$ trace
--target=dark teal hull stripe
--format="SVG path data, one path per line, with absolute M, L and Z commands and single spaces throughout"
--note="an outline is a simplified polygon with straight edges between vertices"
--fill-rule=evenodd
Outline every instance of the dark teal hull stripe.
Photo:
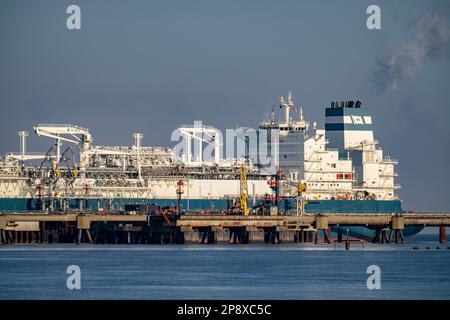
M 370 112 L 366 109 L 360 108 L 326 108 L 325 112 L 325 116 L 343 116 L 347 115 L 366 116 L 370 116 Z
M 345 131 L 343 130 L 350 131 L 370 131 L 372 130 L 372 126 L 367 124 L 353 124 L 333 123 L 327 123 L 329 124 L 325 124 L 325 130 L 328 131 Z
M 389 200 L 385 201 L 369 200 L 309 200 L 305 206 L 306 211 L 312 213 L 349 213 L 353 212 L 358 213 L 398 213 L 403 212 L 400 200 Z M 126 204 L 153 204 L 159 206 L 176 206 L 176 199 L 134 199 L 118 198 L 113 200 L 103 199 L 77 200 L 71 200 L 69 204 L 72 208 L 78 208 L 81 200 L 83 203 L 83 208 L 88 208 L 94 210 L 101 208 L 108 208 L 111 206 L 115 209 L 121 209 Z M 24 212 L 38 210 L 39 208 L 37 199 L 16 198 L 2 198 L 0 201 L 0 212 Z M 181 199 L 181 205 L 184 210 L 203 210 L 207 209 L 214 210 L 226 210 L 230 201 L 226 199 L 189 199 L 191 200 Z M 291 210 L 295 209 L 296 203 L 296 199 L 289 199 L 281 201 L 280 209 Z
M 305 206 L 306 212 L 313 213 L 399 213 L 403 212 L 400 200 L 388 200 L 384 201 L 370 200 L 309 200 Z M 296 208 L 296 199 L 290 199 L 283 202 L 283 208 L 288 210 Z

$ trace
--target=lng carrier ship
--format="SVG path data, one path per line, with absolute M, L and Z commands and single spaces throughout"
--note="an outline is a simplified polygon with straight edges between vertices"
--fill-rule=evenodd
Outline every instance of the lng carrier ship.
M 143 134 L 134 133 L 134 144 L 130 146 L 94 146 L 92 135 L 88 129 L 73 125 L 55 124 L 40 124 L 33 128 L 36 135 L 52 139 L 51 149 L 43 153 L 28 153 L 26 145 L 28 132 L 20 131 L 20 152 L 7 154 L 0 159 L 0 212 L 68 212 L 72 211 L 111 212 L 129 212 L 130 207 L 178 208 L 178 213 L 199 211 L 207 213 L 214 211 L 236 212 L 236 200 L 242 192 L 244 174 L 246 199 L 250 214 L 267 214 L 265 208 L 276 208 L 277 214 L 330 213 L 402 213 L 401 201 L 395 193 L 399 186 L 395 182 L 397 161 L 385 155 L 373 135 L 371 114 L 359 101 L 334 101 L 325 110 L 325 129 L 305 121 L 302 107 L 297 110 L 290 92 L 287 97 L 280 97 L 280 106 L 284 115 L 278 120 L 273 109 L 270 117 L 261 122 L 254 136 L 250 130 L 242 129 L 243 153 L 235 152 L 223 157 L 224 140 L 221 131 L 211 126 L 197 123 L 179 128 L 176 135 L 181 141 L 173 148 L 142 146 Z M 373 229 L 349 227 L 351 235 L 361 237 L 373 237 Z M 406 236 L 420 232 L 421 227 L 404 228 Z M 270 161 L 262 166 L 259 159 L 263 149 Z M 204 145 L 210 152 L 211 157 L 205 156 Z

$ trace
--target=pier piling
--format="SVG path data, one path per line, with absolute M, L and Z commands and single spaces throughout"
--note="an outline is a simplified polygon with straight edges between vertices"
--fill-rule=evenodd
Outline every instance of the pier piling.
M 329 244 L 330 242 L 330 233 L 328 221 L 328 217 L 327 216 L 317 215 L 314 222 L 316 230 L 314 243 L 317 244 L 319 241 L 320 234 L 321 230 L 323 232 L 324 242 L 325 243 Z
M 337 235 L 337 242 L 340 243 L 342 242 L 343 231 L 342 228 L 338 228 Z
M 394 235 L 395 244 L 399 244 L 399 240 L 403 245 L 404 241 L 404 237 L 403 233 L 405 221 L 403 216 L 395 215 L 396 216 L 392 216 L 391 223 L 391 233 L 389 238 L 389 242 L 393 242 L 392 241 Z
M 199 234 L 198 230 L 195 230 L 191 228 L 182 228 L 181 231 L 183 234 L 183 242 L 186 244 L 198 244 L 200 240 Z
M 230 233 L 228 229 L 225 229 L 221 227 L 211 227 L 212 230 L 214 238 L 214 243 L 222 244 L 227 243 L 229 243 L 230 239 Z
M 90 244 L 94 244 L 90 233 L 91 221 L 90 216 L 86 215 L 79 215 L 76 220 L 77 224 L 78 234 L 77 243 L 80 244 L 83 242 L 83 232 L 85 235 L 87 240 Z
M 294 243 L 295 239 L 295 231 L 284 228 L 276 228 L 278 229 L 279 239 L 280 243 Z
M 446 227 L 444 225 L 440 225 L 439 228 L 439 243 L 441 244 L 445 244 L 446 240 Z
M 259 243 L 264 243 L 265 241 L 264 229 L 251 228 L 247 227 L 246 230 L 248 234 L 248 243 L 252 244 Z

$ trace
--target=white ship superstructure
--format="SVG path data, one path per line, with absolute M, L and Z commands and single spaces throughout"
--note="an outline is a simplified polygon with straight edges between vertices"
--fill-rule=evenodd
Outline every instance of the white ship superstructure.
M 284 116 L 281 121 L 276 120 L 274 110 L 271 119 L 261 122 L 260 128 L 279 131 L 279 163 L 288 182 L 306 182 L 307 188 L 305 195 L 306 199 L 325 200 L 336 199 L 340 200 L 357 199 L 396 200 L 395 190 L 400 187 L 393 182 L 396 175 L 394 168 L 398 161 L 383 156 L 383 152 L 378 143 L 373 137 L 372 124 L 372 119 L 368 111 L 362 107 L 359 101 L 332 102 L 330 108 L 326 108 L 326 120 L 325 129 L 318 128 L 315 122 L 311 125 L 304 120 L 303 109 L 299 108 L 298 120 L 294 120 L 290 116 L 290 110 L 297 111 L 290 92 L 287 98 L 281 97 L 280 103 Z
M 257 163 L 253 163 L 247 158 L 223 158 L 220 149 L 223 145 L 222 137 L 218 130 L 210 126 L 183 126 L 179 129 L 187 147 L 181 153 L 175 148 L 142 146 L 143 135 L 139 133 L 133 134 L 134 142 L 131 146 L 95 146 L 93 137 L 88 129 L 73 125 L 46 125 L 37 125 L 34 129 L 36 135 L 52 139 L 54 145 L 45 153 L 28 153 L 26 146 L 27 132 L 20 131 L 20 153 L 7 153 L 0 161 L 0 210 L 2 200 L 15 199 L 26 201 L 52 199 L 59 199 L 63 203 L 72 199 L 105 199 L 111 202 L 121 199 L 122 203 L 129 201 L 172 200 L 176 198 L 179 181 L 183 181 L 183 199 L 206 203 L 221 200 L 236 199 L 240 189 L 240 170 L 243 165 L 247 169 L 248 199 L 255 204 L 261 199 L 272 199 L 275 193 L 270 183 L 275 177 L 263 172 Z M 307 187 L 302 196 L 307 200 L 396 200 L 395 190 L 399 187 L 394 183 L 396 161 L 385 156 L 373 136 L 371 116 L 359 101 L 334 102 L 326 110 L 325 130 L 305 121 L 302 108 L 296 108 L 290 92 L 287 97 L 279 99 L 283 115 L 281 120 L 277 120 L 274 109 L 271 117 L 260 124 L 260 130 L 267 130 L 268 144 L 272 147 L 270 131 L 276 131 L 279 138 L 279 167 L 282 177 L 280 195 L 287 197 L 295 197 L 295 186 L 303 181 Z M 213 151 L 211 158 L 205 160 L 203 150 L 205 146 Z M 13 202 L 12 210 L 18 210 L 18 202 Z

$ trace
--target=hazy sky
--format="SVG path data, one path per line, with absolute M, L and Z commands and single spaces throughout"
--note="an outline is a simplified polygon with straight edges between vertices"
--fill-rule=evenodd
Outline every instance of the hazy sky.
M 324 109 L 331 100 L 359 100 L 372 111 L 376 136 L 386 154 L 400 161 L 398 182 L 403 186 L 399 192 L 406 209 L 438 211 L 450 211 L 449 185 L 450 128 L 447 124 L 450 114 L 450 67 L 449 50 L 450 1 L 312 1 L 219 0 L 141 1 L 35 1 L 1 0 L 0 6 L 0 153 L 18 150 L 18 130 L 31 130 L 36 123 L 69 123 L 89 127 L 98 145 L 132 145 L 132 132 L 143 132 L 143 145 L 171 146 L 170 133 L 180 124 L 201 120 L 222 129 L 233 128 L 237 125 L 256 126 L 279 97 L 291 89 L 297 104 L 303 106 L 307 120 L 324 124 Z M 69 31 L 66 27 L 66 7 L 74 3 L 81 7 L 82 30 Z M 368 4 L 378 4 L 381 8 L 381 30 L 368 30 L 366 26 Z M 49 140 L 29 136 L 30 151 L 48 150 Z

